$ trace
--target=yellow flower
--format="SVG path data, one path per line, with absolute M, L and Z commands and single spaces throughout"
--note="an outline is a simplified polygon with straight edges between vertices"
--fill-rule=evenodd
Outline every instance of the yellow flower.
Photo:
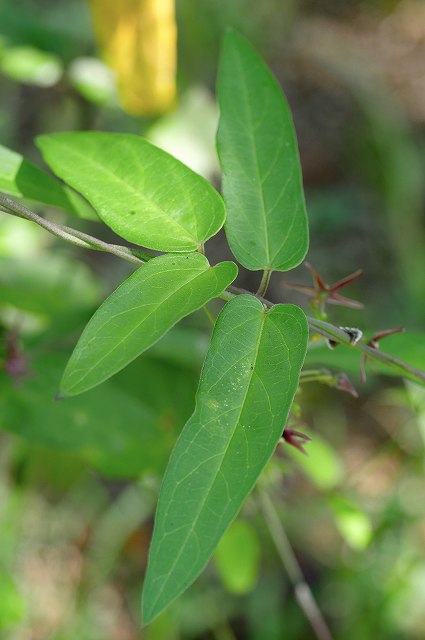
M 102 55 L 107 63 L 116 73 L 121 102 L 124 110 L 133 115 L 157 115 L 165 112 L 174 106 L 176 98 L 176 45 L 177 35 L 174 0 L 90 0 L 96 36 Z

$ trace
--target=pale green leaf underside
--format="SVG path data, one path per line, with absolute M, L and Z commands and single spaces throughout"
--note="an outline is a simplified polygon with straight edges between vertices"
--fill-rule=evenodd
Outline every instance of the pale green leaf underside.
M 112 293 L 96 312 L 86 327 L 67 365 L 62 381 L 59 395 L 63 397 L 79 394 L 99 384 L 119 371 L 152 345 L 182 318 L 203 306 L 207 302 L 221 293 L 237 276 L 237 266 L 231 262 L 223 262 L 211 268 L 205 256 L 196 253 L 185 256 L 166 255 L 154 258 L 136 271 Z
M 204 242 L 217 233 L 224 223 L 225 214 L 223 201 L 217 192 L 207 181 L 170 155 L 138 136 L 127 134 L 116 134 L 96 132 L 78 132 L 47 135 L 39 137 L 37 141 L 45 160 L 57 175 L 87 198 L 104 222 L 118 234 L 129 241 L 151 249 L 168 252 L 186 252 L 195 250 Z
M 279 304 L 267 312 L 254 296 L 244 295 L 231 300 L 223 309 L 217 321 L 198 387 L 195 412 L 186 425 L 172 453 L 164 478 L 158 505 L 143 596 L 143 623 L 147 623 L 190 585 L 203 569 L 223 534 L 238 512 L 273 452 L 284 428 L 296 389 L 307 346 L 308 330 L 305 315 L 297 306 Z
M 37 167 L 23 158 L 19 153 L 0 145 L 0 191 L 14 197 L 52 206 L 88 219 L 98 219 L 89 205 L 68 187 L 64 186 Z
M 218 95 L 221 113 L 217 138 L 218 151 L 223 174 L 223 194 L 226 205 L 226 233 L 231 248 L 238 261 L 247 268 L 253 270 L 268 269 L 286 271 L 298 265 L 304 258 L 308 248 L 308 229 L 299 156 L 295 132 L 289 107 L 275 78 L 246 40 L 232 31 L 225 37 L 218 79 Z

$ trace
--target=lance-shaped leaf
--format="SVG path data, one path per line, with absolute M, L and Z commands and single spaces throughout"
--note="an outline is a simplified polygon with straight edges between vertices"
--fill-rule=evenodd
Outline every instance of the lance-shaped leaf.
M 46 161 L 56 174 L 86 197 L 93 206 L 102 220 L 118 234 L 129 241 L 159 251 L 186 252 L 195 250 L 204 242 L 217 233 L 224 223 L 225 213 L 223 201 L 217 192 L 207 181 L 170 155 L 138 136 L 97 132 L 78 132 L 46 135 L 38 138 L 37 142 Z
M 268 269 L 286 271 L 298 265 L 304 258 L 308 248 L 308 230 L 297 141 L 289 107 L 275 78 L 246 40 L 236 33 L 230 32 L 225 36 L 218 78 L 218 95 L 221 115 L 217 137 L 218 150 L 223 174 L 223 193 L 227 211 L 226 232 L 231 249 L 240 263 L 252 270 Z
M 143 595 L 143 622 L 147 623 L 190 585 L 203 569 L 223 534 L 238 512 L 272 454 L 284 428 L 296 389 L 307 346 L 308 330 L 305 315 L 297 306 L 278 304 L 267 312 L 257 298 L 243 294 L 232 300 L 223 309 L 217 321 L 200 380 L 194 414 L 186 425 L 172 453 L 161 488 Z
M 136 271 L 113 292 L 96 312 L 86 327 L 66 367 L 59 392 L 60 397 L 77 395 L 99 384 L 120 370 L 153 344 L 182 318 L 203 306 L 206 302 L 219 295 L 237 276 L 237 266 L 231 262 L 223 262 L 211 268 L 205 256 L 196 253 L 185 256 L 161 256 L 153 259 Z
M 53 206 L 87 219 L 98 219 L 91 207 L 77 194 L 22 157 L 19 153 L 0 145 L 0 191 L 9 195 L 39 203 Z

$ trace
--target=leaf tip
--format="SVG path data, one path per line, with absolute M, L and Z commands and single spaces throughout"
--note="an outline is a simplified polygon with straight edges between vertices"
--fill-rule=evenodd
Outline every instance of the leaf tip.
M 71 392 L 63 386 L 62 382 L 61 385 L 58 390 L 54 398 L 55 402 L 67 399 L 74 395 L 76 395 L 75 394 Z
M 157 616 L 161 612 L 154 606 L 152 606 L 152 603 L 148 601 L 148 598 L 146 594 L 146 589 L 144 588 L 142 593 L 141 612 L 141 623 L 143 628 L 149 625 Z

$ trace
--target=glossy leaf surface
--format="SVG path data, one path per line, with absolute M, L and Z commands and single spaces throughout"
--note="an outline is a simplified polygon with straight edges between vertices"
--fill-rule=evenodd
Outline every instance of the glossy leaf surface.
M 275 78 L 246 40 L 236 33 L 230 32 L 225 36 L 218 79 L 218 94 L 221 114 L 217 137 L 218 149 L 223 175 L 223 193 L 227 209 L 226 233 L 232 251 L 241 264 L 251 270 L 268 269 L 286 271 L 298 265 L 304 258 L 308 248 L 308 230 L 297 141 L 289 107 Z
M 243 295 L 232 300 L 225 306 L 217 320 L 199 384 L 194 414 L 186 425 L 172 453 L 163 482 L 159 500 L 143 596 L 143 622 L 147 623 L 192 583 L 205 566 L 223 534 L 238 512 L 272 454 L 284 428 L 296 389 L 307 346 L 308 332 L 305 316 L 299 308 L 291 305 L 277 305 L 267 312 L 255 297 Z
M 183 317 L 193 312 L 218 295 L 234 280 L 237 274 L 237 266 L 231 262 L 223 262 L 212 268 L 204 256 L 197 253 L 184 256 L 167 255 L 154 258 L 135 272 L 111 294 L 94 315 L 85 329 L 72 355 L 65 371 L 61 385 L 60 397 L 76 395 L 93 387 L 107 379 L 120 370 L 153 344 Z
M 67 187 L 62 185 L 56 180 L 22 157 L 19 153 L 0 145 L 0 192 L 19 198 L 23 198 L 30 201 L 53 206 L 87 219 L 98 219 L 89 205 L 80 198 L 77 194 Z
M 225 214 L 223 200 L 209 183 L 173 157 L 136 135 L 93 132 L 47 134 L 36 139 L 46 161 L 56 174 L 87 198 L 104 222 L 118 234 L 129 241 L 158 251 L 185 252 L 195 250 L 205 241 L 217 233 L 224 223 Z

